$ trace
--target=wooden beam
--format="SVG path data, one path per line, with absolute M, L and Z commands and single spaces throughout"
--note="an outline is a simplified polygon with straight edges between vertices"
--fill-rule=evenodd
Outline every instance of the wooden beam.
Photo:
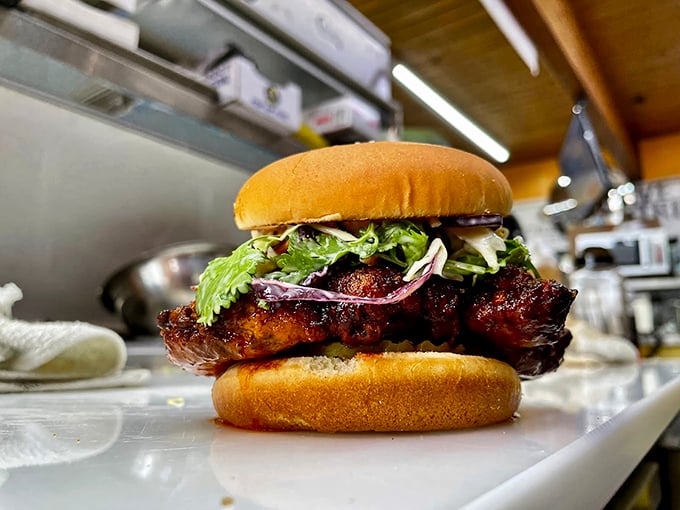
M 579 26 L 573 9 L 566 0 L 507 0 L 507 4 L 520 23 L 537 45 L 542 58 L 541 65 L 552 73 L 576 101 L 585 96 L 589 101 L 589 114 L 602 143 L 624 173 L 631 179 L 635 180 L 640 178 L 637 150 L 599 66 L 595 55 Z

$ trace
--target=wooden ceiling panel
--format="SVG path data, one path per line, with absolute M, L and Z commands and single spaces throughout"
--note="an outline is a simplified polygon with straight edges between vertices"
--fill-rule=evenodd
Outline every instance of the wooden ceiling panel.
M 583 31 L 587 36 L 599 63 L 625 116 L 630 129 L 635 137 L 647 137 L 680 130 L 680 49 L 680 2 L 664 0 L 651 2 L 606 0 L 595 2 L 586 0 L 574 0 L 573 4 Z
M 510 163 L 557 156 L 570 118 L 570 109 L 577 95 L 587 90 L 603 92 L 602 103 L 605 121 L 611 111 L 622 119 L 622 124 L 610 119 L 612 136 L 621 138 L 624 146 L 645 137 L 680 131 L 680 35 L 680 4 L 675 0 L 657 0 L 650 2 L 635 0 L 546 0 L 505 0 L 522 23 L 527 21 L 521 15 L 531 5 L 540 7 L 546 3 L 558 8 L 568 8 L 573 16 L 575 35 L 566 39 L 567 44 L 585 40 L 582 50 L 586 51 L 588 65 L 596 66 L 596 72 L 589 75 L 604 79 L 603 87 L 581 81 L 590 77 L 575 72 L 561 73 L 558 68 L 575 64 L 564 57 L 562 62 L 555 61 L 556 51 L 568 52 L 574 48 L 544 45 L 545 39 L 538 38 L 541 67 L 540 75 L 534 78 L 477 0 L 352 0 L 351 3 L 391 39 L 394 59 L 407 65 L 511 151 Z M 444 136 L 450 145 L 474 151 L 468 143 L 396 84 L 393 95 L 403 106 L 405 126 L 434 129 Z M 558 15 L 548 22 L 562 23 Z M 615 108 L 606 108 L 612 99 Z
M 391 38 L 394 59 L 407 65 L 491 135 L 510 150 L 512 161 L 535 159 L 548 156 L 558 151 L 568 123 L 571 99 L 548 72 L 533 77 L 478 1 L 465 0 L 442 0 L 419 3 L 415 10 L 412 2 L 391 2 L 383 0 L 362 1 L 356 0 L 352 4 Z M 444 135 L 452 146 L 479 152 L 454 131 L 396 85 L 394 95 L 404 108 L 404 122 L 407 127 L 429 127 Z

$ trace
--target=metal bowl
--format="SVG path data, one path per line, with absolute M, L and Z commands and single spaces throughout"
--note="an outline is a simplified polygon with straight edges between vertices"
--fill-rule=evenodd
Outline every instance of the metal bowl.
M 152 252 L 148 252 L 118 270 L 105 281 L 100 292 L 100 299 L 105 308 L 119 315 L 133 336 L 157 334 L 156 318 L 161 311 L 189 303 L 194 297 L 192 286 L 197 285 L 200 275 L 211 260 L 217 257 L 229 255 L 233 251 L 233 246 L 204 242 L 188 242 L 167 246 Z

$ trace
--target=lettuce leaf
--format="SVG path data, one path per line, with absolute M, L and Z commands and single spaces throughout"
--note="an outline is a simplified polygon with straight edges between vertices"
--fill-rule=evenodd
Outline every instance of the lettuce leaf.
M 298 228 L 291 228 L 280 236 L 265 236 L 252 239 L 241 245 L 228 257 L 221 257 L 210 262 L 200 279 L 195 300 L 200 324 L 212 325 L 222 308 L 229 308 L 241 295 L 249 292 L 254 277 L 262 277 L 298 285 L 311 275 L 321 271 L 346 256 L 353 255 L 359 260 L 365 260 L 377 255 L 406 269 L 425 255 L 428 245 L 428 236 L 414 223 L 407 221 L 376 224 L 371 223 L 356 236 L 344 231 L 319 226 L 312 236 Z M 272 247 L 285 241 L 287 242 L 286 250 L 279 254 L 273 252 Z
M 390 223 L 385 222 L 379 226 L 377 233 L 380 244 L 377 251 L 380 253 L 380 257 L 406 269 L 410 268 L 415 262 L 423 258 L 427 252 L 429 241 L 428 235 L 414 224 L 410 222 L 402 221 Z
M 208 326 L 214 323 L 221 309 L 228 309 L 243 294 L 250 292 L 254 277 L 275 280 L 295 285 L 308 284 L 310 275 L 322 274 L 330 266 L 346 256 L 353 256 L 357 262 L 377 256 L 400 267 L 413 278 L 414 268 L 421 266 L 435 255 L 429 253 L 437 243 L 437 258 L 441 260 L 436 273 L 445 278 L 460 280 L 464 276 L 491 274 L 510 263 L 523 266 L 538 274 L 530 261 L 528 251 L 520 239 L 510 240 L 500 238 L 489 229 L 475 233 L 473 243 L 466 243 L 462 249 L 450 255 L 439 239 L 431 240 L 426 232 L 415 223 L 404 220 L 377 224 L 370 224 L 356 235 L 339 229 L 322 226 L 309 228 L 292 227 L 279 236 L 263 236 L 251 239 L 235 249 L 229 257 L 220 257 L 210 262 L 201 276 L 195 298 L 200 323 Z
M 277 241 L 277 238 L 268 236 L 268 238 L 259 238 L 253 239 L 237 247 L 229 257 L 217 257 L 211 261 L 201 275 L 195 297 L 196 307 L 199 317 L 198 322 L 207 325 L 212 324 L 222 308 L 228 309 L 243 294 L 249 291 L 253 277 L 266 270 L 268 259 L 265 253 L 272 244 Z
M 270 273 L 267 278 L 297 284 L 306 279 L 309 275 L 335 263 L 344 256 L 351 254 L 357 255 L 361 259 L 366 259 L 374 255 L 380 246 L 380 242 L 375 231 L 372 223 L 360 237 L 350 241 L 345 241 L 335 236 L 321 232 L 314 236 L 301 236 L 298 230 L 292 232 L 288 238 L 288 244 L 287 251 L 276 258 L 276 264 L 282 271 Z

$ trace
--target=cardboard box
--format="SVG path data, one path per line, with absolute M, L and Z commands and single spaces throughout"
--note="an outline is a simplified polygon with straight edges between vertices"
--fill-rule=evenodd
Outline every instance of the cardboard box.
M 338 98 L 325 102 L 305 111 L 304 116 L 305 123 L 317 133 L 336 143 L 346 142 L 376 140 L 380 138 L 381 121 L 379 110 L 352 96 L 343 96 Z
M 284 85 L 275 84 L 266 79 L 257 69 L 253 62 L 241 56 L 236 56 L 226 61 L 221 63 L 207 73 L 205 77 L 210 84 L 217 90 L 219 104 L 224 105 L 225 109 L 275 132 L 282 134 L 289 134 L 297 132 L 300 128 L 302 123 L 302 96 L 300 87 L 292 82 Z

